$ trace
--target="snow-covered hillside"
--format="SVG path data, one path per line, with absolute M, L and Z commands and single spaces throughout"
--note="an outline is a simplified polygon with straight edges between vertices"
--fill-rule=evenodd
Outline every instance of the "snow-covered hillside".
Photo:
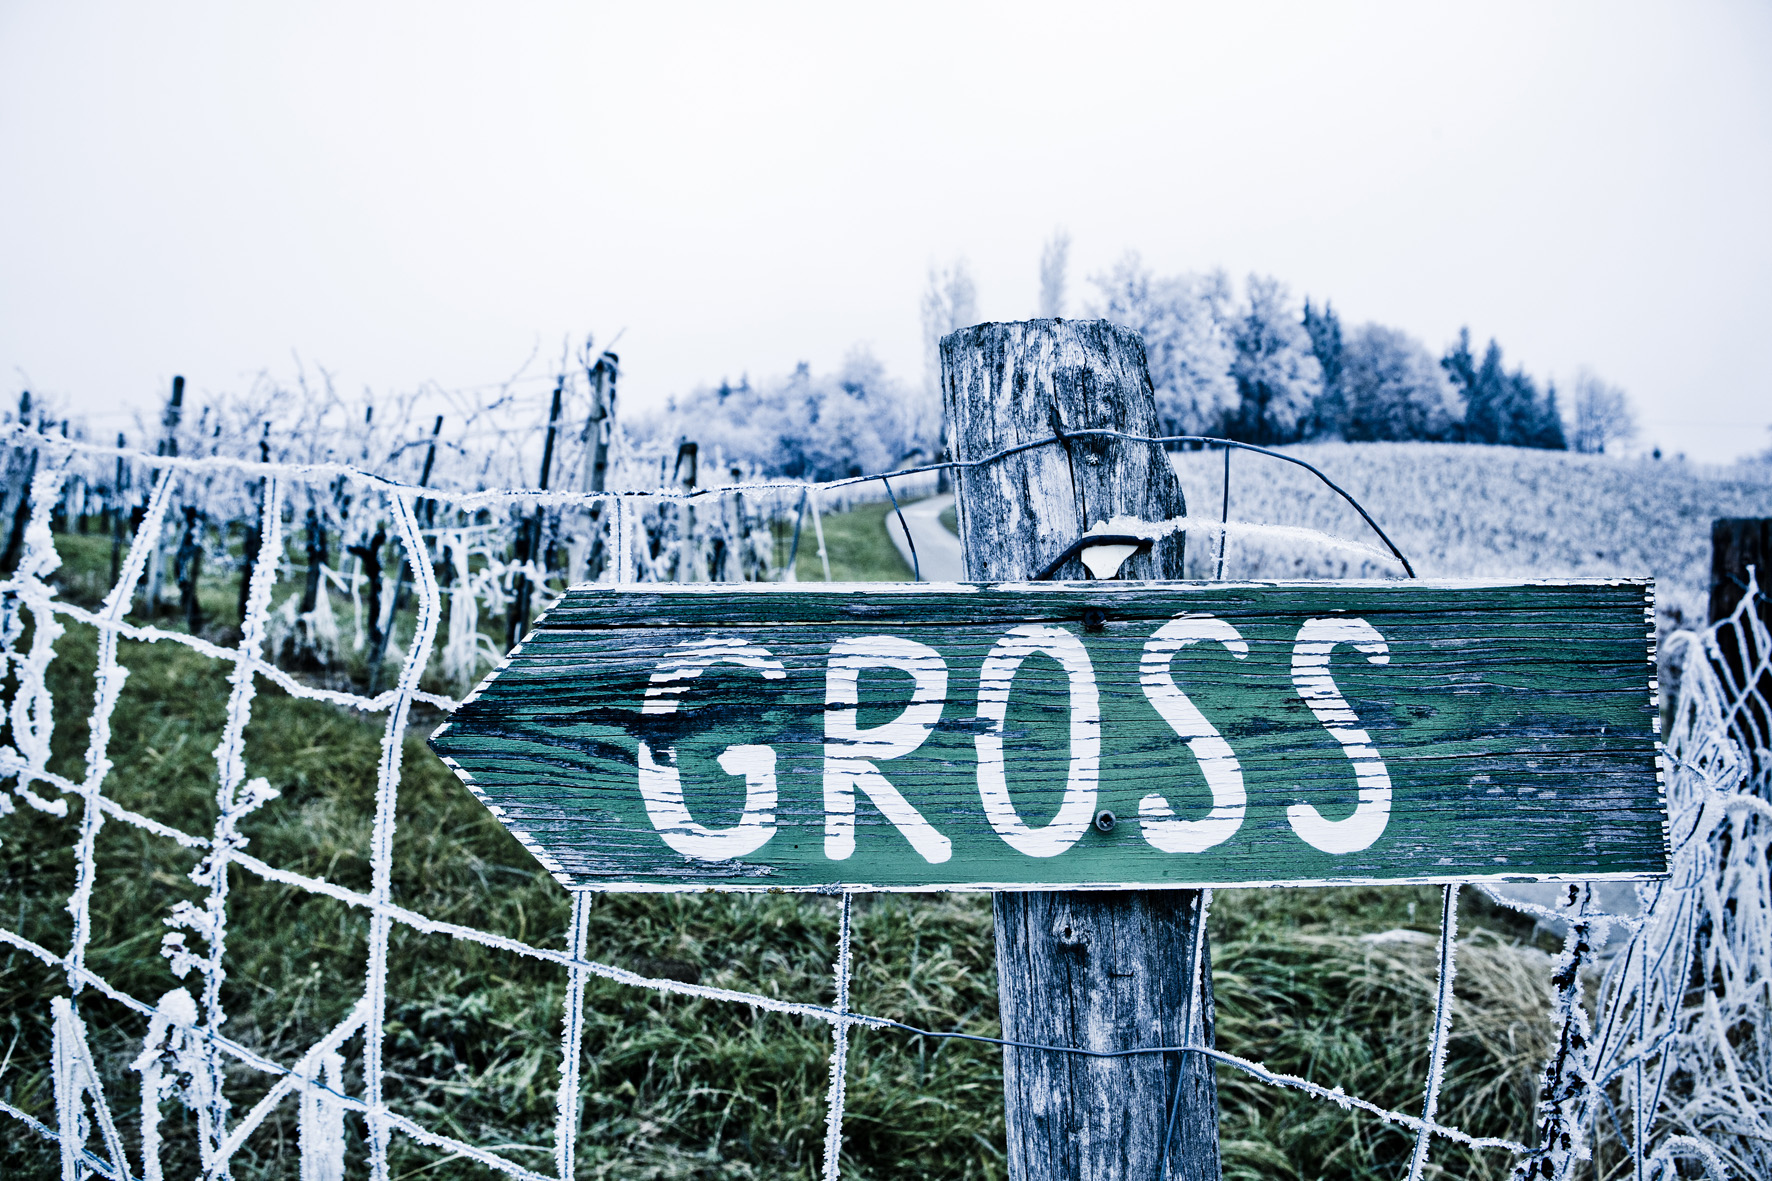
M 1654 575 L 1665 623 L 1702 621 L 1708 591 L 1710 521 L 1724 516 L 1772 516 L 1772 464 L 1718 467 L 1500 447 L 1418 443 L 1322 443 L 1289 447 L 1286 452 L 1317 466 L 1362 503 L 1424 577 Z M 1270 458 L 1241 451 L 1231 456 L 1230 520 L 1304 526 L 1373 545 L 1377 541 L 1355 512 L 1306 470 Z M 1401 569 L 1352 552 L 1232 536 L 1227 554 L 1226 577 L 1396 577 Z M 1215 451 L 1176 455 L 1191 515 L 1217 517 L 1221 505 L 1223 457 Z M 1190 546 L 1190 576 L 1211 577 L 1217 542 L 1195 533 Z

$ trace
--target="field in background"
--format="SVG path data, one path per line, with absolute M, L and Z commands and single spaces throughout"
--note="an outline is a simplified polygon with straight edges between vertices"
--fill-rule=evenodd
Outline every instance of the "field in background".
M 1419 443 L 1319 443 L 1283 449 L 1321 469 L 1362 503 L 1424 577 L 1483 577 L 1654 576 L 1665 621 L 1687 626 L 1703 623 L 1709 582 L 1709 529 L 1713 517 L 1772 516 L 1772 463 L 1721 467 L 1511 448 Z M 1249 452 L 1231 456 L 1230 519 L 1303 526 L 1383 548 L 1356 513 L 1306 470 Z M 1398 577 L 1397 564 L 1321 547 L 1230 538 L 1225 575 L 1234 578 Z M 1174 457 L 1192 515 L 1218 518 L 1223 496 L 1223 456 L 1216 452 L 1182 452 Z M 1189 574 L 1211 578 L 1217 543 L 1190 536 Z
M 1772 481 L 1728 480 L 1671 466 L 1641 477 L 1630 464 L 1493 449 L 1323 445 L 1297 449 L 1358 495 L 1426 574 L 1623 573 L 1640 553 L 1645 569 L 1696 587 L 1711 514 L 1772 511 Z M 665 997 L 593 979 L 589 987 L 580 1177 L 737 1179 L 817 1176 L 828 1029 L 728 1005 Z M 1429 888 L 1219 891 L 1210 920 L 1220 1045 L 1397 1109 L 1418 1107 L 1432 1013 L 1439 891 Z M 561 972 L 490 949 L 399 930 L 390 975 L 390 1100 L 431 1125 L 547 1168 L 558 1055 Z M 852 1048 L 844 1172 L 857 1177 L 1004 1177 L 999 1053 L 985 1046 L 858 1030 Z M 828 1002 L 837 921 L 831 900 L 785 896 L 607 896 L 592 909 L 591 957 L 651 975 Z M 379 726 L 266 687 L 255 703 L 246 761 L 282 794 L 244 823 L 248 851 L 281 866 L 365 888 Z M 1465 891 L 1452 1057 L 1440 1118 L 1473 1132 L 1530 1140 L 1533 1088 L 1550 1039 L 1547 937 Z M 558 946 L 567 898 L 421 745 L 436 715 L 415 718 L 401 795 L 394 899 L 429 915 Z M 343 1015 L 361 990 L 367 924 L 362 914 L 328 899 L 241 875 L 232 880 L 228 1033 L 285 1062 Z M 858 903 L 855 1007 L 929 1028 L 997 1032 L 989 899 L 954 896 L 868 898 Z M 182 649 L 124 641 L 121 660 L 133 670 L 114 720 L 112 796 L 126 806 L 200 830 L 214 817 L 214 758 L 228 688 L 223 669 Z M 1226 1177 L 1390 1178 L 1406 1168 L 1410 1142 L 1398 1129 L 1219 1070 Z M 195 858 L 123 825 L 101 831 L 92 967 L 135 995 L 153 997 L 180 984 L 158 953 L 157 916 L 200 892 L 186 877 Z M 23 933 L 61 948 L 78 801 L 63 821 L 23 809 L 5 820 L 0 893 Z M 0 956 L 0 1098 L 51 1120 L 46 969 L 26 956 Z M 1364 527 L 1287 464 L 1243 454 L 1232 459 L 1232 517 L 1304 525 L 1359 539 Z M 52 770 L 73 770 L 84 753 L 95 636 L 72 624 L 50 669 L 59 713 Z M 906 579 L 878 503 L 824 519 L 833 578 Z M 91 995 L 81 1003 L 127 1140 L 132 1140 L 136 1020 Z M 1360 575 L 1334 553 L 1289 555 L 1235 539 L 1227 575 L 1273 577 Z M 253 1139 L 235 1177 L 294 1177 L 295 1107 L 287 1103 Z M 103 585 L 109 544 L 60 534 L 65 594 Z M 54 1175 L 53 1147 L 11 1131 L 0 1143 L 0 1176 Z M 1177 458 L 1195 514 L 1216 515 L 1221 458 L 1210 454 Z M 395 1175 L 493 1176 L 395 1137 Z M 1470 1154 L 1437 1144 L 1434 1175 L 1505 1177 L 1506 1153 Z M 169 1175 L 195 1172 L 194 1127 L 167 1121 Z M 802 582 L 824 577 L 809 521 L 795 563 Z M 222 620 L 235 588 L 221 577 L 205 587 Z M 238 1103 L 263 1084 L 242 1072 Z M 1677 513 L 1655 507 L 1678 491 Z

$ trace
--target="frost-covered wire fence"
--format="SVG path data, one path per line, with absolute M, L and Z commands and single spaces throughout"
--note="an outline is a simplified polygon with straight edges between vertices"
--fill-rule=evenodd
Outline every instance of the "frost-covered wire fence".
M 433 560 L 445 531 L 426 523 L 438 504 L 464 522 L 480 511 L 604 510 L 607 582 L 662 576 L 646 514 L 774 493 L 818 501 L 832 486 L 762 481 L 673 498 L 668 491 L 609 493 L 423 489 L 337 464 L 274 464 L 210 457 L 123 456 L 152 477 L 152 490 L 117 578 L 96 611 L 65 601 L 52 580 L 61 561 L 50 518 L 79 462 L 115 460 L 117 451 L 37 437 L 22 558 L 0 588 L 10 744 L 0 749 L 0 818 L 22 806 L 65 820 L 77 867 L 64 946 L 55 947 L 0 925 L 0 942 L 60 973 L 65 993 L 42 998 L 52 1024 L 53 1113 L 0 1104 L 9 1121 L 58 1143 L 63 1177 L 162 1178 L 161 1131 L 170 1103 L 185 1106 L 197 1123 L 203 1178 L 219 1177 L 281 1103 L 297 1105 L 303 1181 L 343 1177 L 347 1112 L 361 1119 L 369 1175 L 386 1179 L 390 1140 L 398 1135 L 522 1179 L 573 1177 L 587 983 L 590 978 L 827 1022 L 832 1034 L 824 1175 L 839 1174 L 849 1030 L 856 1027 L 992 1041 L 975 1035 L 924 1030 L 849 1008 L 853 957 L 848 897 L 843 897 L 831 1005 L 644 976 L 597 960 L 587 942 L 589 894 L 576 895 L 562 950 L 432 918 L 393 898 L 394 840 L 404 735 L 415 702 L 449 710 L 455 697 L 420 686 L 447 633 L 480 594 L 441 586 Z M 1566 946 L 1547 986 L 1555 993 L 1556 1051 L 1544 1070 L 1535 1144 L 1470 1135 L 1435 1118 L 1450 1023 L 1456 948 L 1456 887 L 1446 889 L 1433 1046 L 1418 1115 L 1265 1067 L 1231 1046 L 1152 1046 L 1110 1055 L 1195 1052 L 1260 1080 L 1376 1117 L 1414 1133 L 1410 1181 L 1422 1176 L 1438 1139 L 1516 1156 L 1516 1177 L 1574 1178 L 1607 1140 L 1645 1177 L 1772 1175 L 1772 1043 L 1764 1033 L 1772 991 L 1772 915 L 1767 856 L 1772 837 L 1772 755 L 1766 735 L 1742 720 L 1764 718 L 1772 639 L 1756 610 L 1757 590 L 1718 628 L 1675 634 L 1666 647 L 1682 669 L 1666 745 L 1673 866 L 1669 879 L 1639 887 L 1640 915 L 1601 913 L 1587 887 L 1572 886 L 1560 907 L 1496 901 L 1568 927 Z M 552 1174 L 540 1173 L 500 1151 L 434 1130 L 390 1103 L 384 1065 L 391 933 L 394 929 L 471 942 L 557 966 L 565 976 Z M 297 572 L 285 560 L 286 508 L 342 486 L 381 509 L 408 560 L 384 602 L 397 601 L 399 579 L 409 579 L 416 613 L 392 688 L 370 696 L 280 668 L 271 649 L 278 581 Z M 370 845 L 371 888 L 361 891 L 271 864 L 250 853 L 240 826 L 276 794 L 245 762 L 244 744 L 259 684 L 385 719 Z M 275 1061 L 226 1034 L 222 987 L 229 968 L 229 869 L 338 901 L 367 915 L 370 939 L 361 995 L 348 1014 L 293 1060 Z M 117 658 L 122 638 L 180 645 L 227 668 L 232 691 L 215 757 L 217 818 L 208 832 L 192 832 L 130 810 L 108 796 L 112 715 L 130 671 Z M 258 554 L 248 567 L 244 620 L 233 645 L 129 619 L 182 490 L 230 479 L 252 489 Z M 192 877 L 203 897 L 152 917 L 167 925 L 161 952 L 187 984 L 153 998 L 130 995 L 89 966 L 98 833 L 110 823 L 201 853 Z M 50 768 L 56 712 L 87 707 L 53 699 L 48 673 L 68 624 L 93 628 L 99 638 L 84 766 L 75 776 Z M 136 1013 L 142 1035 L 128 1077 L 101 1077 L 87 1042 L 81 999 L 94 993 Z M 238 1114 L 228 1092 L 231 1063 L 273 1080 L 250 1109 Z M 138 1143 L 125 1145 L 113 1113 L 130 1101 L 140 1106 Z M 344 1047 L 361 1035 L 360 1090 L 346 1090 Z M 1629 932 L 1624 950 L 1600 962 L 1595 953 L 1608 926 Z M 479 561 L 452 557 L 464 585 L 491 568 L 489 542 Z M 464 523 L 442 547 L 471 556 L 478 544 Z M 1078 1053 L 1069 1047 L 1023 1046 L 1018 1052 Z M 1752 658 L 1729 666 L 1722 645 Z

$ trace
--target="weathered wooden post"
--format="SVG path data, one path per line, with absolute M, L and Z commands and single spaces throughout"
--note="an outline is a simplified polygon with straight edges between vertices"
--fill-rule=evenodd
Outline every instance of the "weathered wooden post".
M 23 551 L 23 539 L 30 515 L 30 489 L 38 461 L 37 449 L 26 444 L 22 436 L 30 431 L 32 408 L 31 393 L 27 390 L 21 393 L 19 407 L 20 439 L 8 455 L 4 476 L 3 499 L 0 504 L 0 520 L 10 520 L 5 544 L 0 553 L 0 569 L 9 572 L 15 569 Z
M 124 458 L 120 453 L 116 459 L 114 480 L 109 499 L 109 514 L 112 537 L 110 586 L 115 586 L 119 576 L 122 541 L 124 526 L 124 493 L 127 471 Z M 120 431 L 117 436 L 117 447 L 120 452 L 126 447 L 126 436 Z
M 405 600 L 409 564 L 399 560 L 399 553 L 397 549 L 395 555 L 396 574 L 394 590 L 387 613 L 386 623 L 375 631 L 376 640 L 372 643 L 369 663 L 369 694 L 372 698 L 379 693 L 381 672 L 387 648 Z M 432 473 L 436 456 L 437 442 L 444 416 L 439 414 L 435 418 L 418 484 L 419 488 L 426 488 Z M 426 529 L 433 528 L 436 500 L 427 499 L 419 503 L 419 511 Z M 431 555 L 427 553 L 423 560 L 430 560 Z M 382 530 L 378 529 L 377 538 L 382 536 Z
M 156 449 L 157 455 L 177 457 L 178 453 L 178 433 L 182 419 L 182 409 L 185 381 L 182 375 L 174 375 L 171 393 L 162 418 L 163 435 Z M 160 537 L 151 538 L 144 602 L 145 613 L 150 619 L 156 615 L 160 607 L 162 575 L 162 549 Z M 172 471 L 166 470 L 160 474 L 160 479 L 172 479 Z
M 186 505 L 183 509 L 185 525 L 175 557 L 175 582 L 180 591 L 180 606 L 190 634 L 199 635 L 202 625 L 202 615 L 199 594 L 203 550 L 201 542 L 202 518 L 200 511 L 194 506 Z
M 1746 592 L 1750 566 L 1762 596 L 1772 592 L 1772 518 L 1725 518 L 1712 521 L 1713 564 L 1709 596 L 1709 622 L 1714 625 L 1732 613 Z
M 1108 1051 L 1212 1039 L 1210 965 L 1200 963 L 1201 995 L 1191 995 L 1195 956 L 1206 957 L 1199 890 L 1142 891 L 997 892 L 994 906 L 1003 1037 L 1013 1040 Z M 1111 1060 L 1008 1048 L 1003 1061 L 1010 1175 L 1021 1181 L 1118 1178 L 1218 1178 L 1215 1079 L 1208 1059 L 1190 1054 L 1179 1064 L 1155 1054 Z M 1155 402 L 1141 339 L 1135 332 L 1100 320 L 979 324 L 944 337 L 940 344 L 949 453 L 962 462 L 1069 431 L 1104 427 L 1142 436 L 1158 434 Z M 1036 448 L 957 474 L 957 512 L 968 581 L 1011 581 L 1031 578 L 1096 524 L 1122 514 L 1154 522 L 1186 514 L 1182 491 L 1162 447 L 1096 436 Z M 1183 578 L 1183 534 L 1177 533 L 1125 562 L 1122 579 Z M 1055 574 L 1059 579 L 1083 580 L 1081 560 L 1073 559 Z
M 679 507 L 679 548 L 675 578 L 678 582 L 695 583 L 707 581 L 707 573 L 701 562 L 696 534 L 696 512 L 692 502 L 686 499 Z M 673 476 L 686 498 L 692 494 L 697 486 L 698 444 L 684 439 L 679 445 Z
M 609 448 L 612 437 L 619 371 L 618 355 L 606 350 L 589 370 L 592 400 L 583 431 L 584 461 L 581 489 L 588 492 L 603 492 L 606 488 Z M 589 510 L 591 542 L 586 565 L 589 577 L 594 581 L 600 576 L 608 552 L 614 545 L 605 546 L 599 526 L 603 506 L 599 499 Z
M 546 510 L 538 503 L 532 518 L 520 523 L 516 551 L 517 562 L 535 566 L 544 577 L 548 562 L 542 546 Z M 507 648 L 515 646 L 527 632 L 534 590 L 526 570 L 517 576 L 507 632 Z M 564 377 L 563 373 L 558 379 L 553 392 L 542 460 L 539 490 L 545 492 L 549 489 L 552 459 L 562 404 Z
M 1714 625 L 1726 619 L 1737 609 L 1750 584 L 1750 572 L 1760 598 L 1749 608 L 1767 628 L 1772 628 L 1772 518 L 1726 518 L 1712 521 L 1713 566 L 1709 600 L 1709 621 Z M 1772 747 L 1772 717 L 1767 703 L 1772 701 L 1772 673 L 1752 674 L 1766 657 L 1752 628 L 1723 628 L 1717 635 L 1718 670 L 1725 682 L 1742 695 L 1744 701 L 1731 720 L 1731 728 L 1757 771 L 1762 751 Z

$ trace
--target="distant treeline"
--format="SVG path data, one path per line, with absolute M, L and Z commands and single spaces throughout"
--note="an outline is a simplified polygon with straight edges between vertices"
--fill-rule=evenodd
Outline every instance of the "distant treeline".
M 804 361 L 784 377 L 753 382 L 748 376 L 672 397 L 661 412 L 634 425 L 638 452 L 671 456 L 675 439 L 697 443 L 705 464 L 713 464 L 723 482 L 734 475 L 761 475 L 822 480 L 893 470 L 907 460 L 934 455 L 939 431 L 939 400 L 892 378 L 870 352 L 857 348 L 836 373 L 815 375 Z M 661 471 L 661 484 L 671 473 Z
M 1095 295 L 1082 311 L 1136 329 L 1144 340 L 1163 430 L 1166 434 L 1220 436 L 1268 446 L 1316 440 L 1468 442 L 1598 452 L 1634 432 L 1624 393 L 1585 372 L 1577 379 L 1573 422 L 1567 427 L 1554 383 L 1540 384 L 1521 367 L 1509 368 L 1497 341 L 1476 352 L 1467 328 L 1439 357 L 1401 330 L 1373 323 L 1346 330 L 1331 304 L 1296 306 L 1279 280 L 1251 274 L 1239 296 L 1223 271 L 1158 277 L 1133 253 L 1091 280 Z M 897 381 L 865 350 L 852 353 L 837 373 L 816 376 L 804 362 L 787 377 L 704 386 L 674 398 L 641 429 L 663 453 L 675 439 L 697 441 L 704 455 L 761 474 L 826 479 L 883 470 L 941 452 L 939 378 L 935 344 L 944 333 L 979 321 L 972 282 L 962 262 L 931 275 L 923 306 L 927 372 L 917 385 Z M 1056 238 L 1042 261 L 1042 312 L 1062 315 L 1066 241 Z
M 574 476 L 588 488 L 592 434 L 609 442 L 610 480 L 680 483 L 687 442 L 722 482 L 753 475 L 825 480 L 885 471 L 935 458 L 943 452 L 938 341 L 949 332 L 980 322 L 975 289 L 963 261 L 932 272 L 921 303 L 925 369 L 921 381 L 897 379 L 866 347 L 852 350 L 835 372 L 816 374 L 806 362 L 784 376 L 719 381 L 673 397 L 663 407 L 613 414 L 616 355 L 568 346 L 555 370 L 521 371 L 503 385 L 451 391 L 429 386 L 390 395 L 340 393 L 324 370 L 314 380 L 298 369 L 293 386 L 263 374 L 245 390 L 208 391 L 183 408 L 176 392 L 158 415 L 146 411 L 115 440 L 189 456 L 222 455 L 286 463 L 342 463 L 380 474 L 460 488 L 524 487 L 536 481 L 548 438 L 555 440 L 553 487 Z M 1295 303 L 1278 279 L 1251 274 L 1239 295 L 1224 271 L 1158 276 L 1132 252 L 1093 277 L 1080 313 L 1138 330 L 1144 342 L 1163 432 L 1275 445 L 1317 440 L 1466 442 L 1604 453 L 1637 433 L 1627 394 L 1584 369 L 1572 382 L 1567 423 L 1556 386 L 1509 366 L 1493 338 L 1478 354 L 1466 328 L 1439 357 L 1401 330 L 1371 323 L 1347 330 L 1331 304 Z M 0 424 L 85 439 L 87 424 L 50 401 L 25 393 L 17 413 L 0 407 Z M 1039 311 L 1046 317 L 1065 316 L 1068 238 L 1059 233 L 1042 254 Z M 610 401 L 602 411 L 591 407 L 592 375 L 606 365 Z
M 1373 323 L 1346 332 L 1332 305 L 1306 302 L 1300 315 L 1279 280 L 1251 274 L 1239 302 L 1224 272 L 1158 277 L 1130 254 L 1110 271 L 1091 280 L 1103 298 L 1089 312 L 1139 330 L 1144 338 L 1164 429 L 1169 433 L 1217 435 L 1267 445 L 1323 439 L 1358 441 L 1458 441 L 1559 449 L 1569 446 L 1554 384 L 1540 385 L 1521 368 L 1507 369 L 1500 346 L 1492 339 L 1478 359 L 1466 329 L 1438 359 L 1405 332 Z

